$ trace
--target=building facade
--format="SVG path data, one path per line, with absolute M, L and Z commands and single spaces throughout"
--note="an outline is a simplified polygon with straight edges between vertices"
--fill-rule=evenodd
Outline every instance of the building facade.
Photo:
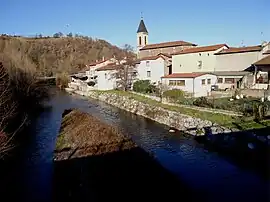
M 205 46 L 197 47 L 184 50 L 173 54 L 172 57 L 172 72 L 175 73 L 180 73 L 199 72 L 213 72 L 215 71 L 216 63 L 216 57 L 218 57 L 214 54 L 221 51 L 224 49 L 228 49 L 229 47 L 225 44 L 216 44 L 218 45 Z
M 142 80 L 150 80 L 150 82 L 154 84 L 159 84 L 157 83 L 161 82 L 161 77 L 165 75 L 169 74 L 169 66 L 171 63 L 170 61 L 171 57 L 167 55 L 162 54 L 158 54 L 160 55 L 148 57 L 141 59 L 136 68 L 137 70 L 137 79 Z

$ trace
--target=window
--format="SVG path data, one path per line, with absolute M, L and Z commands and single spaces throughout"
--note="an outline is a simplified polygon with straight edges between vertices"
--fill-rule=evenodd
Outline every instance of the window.
M 147 37 L 145 36 L 144 40 L 145 38 L 145 46 L 147 43 Z
M 234 83 L 235 82 L 234 78 L 225 78 L 225 83 L 230 84 Z
M 185 80 L 169 80 L 169 85 L 172 86 L 185 86 Z
M 210 56 L 209 52 L 208 55 L 209 56 Z
M 139 44 L 141 47 L 142 44 L 141 35 L 139 38 Z
M 147 77 L 151 77 L 151 71 L 147 71 Z
M 201 56 L 201 53 L 199 53 L 199 56 Z
M 182 67 L 181 63 L 179 66 Z
M 198 68 L 201 69 L 202 67 L 202 61 L 201 60 L 197 62 Z
M 205 85 L 205 79 L 200 80 L 202 81 L 202 85 Z
M 207 79 L 207 84 L 211 84 L 211 79 Z
M 218 78 L 218 83 L 223 83 L 223 78 Z
M 150 61 L 146 61 L 146 66 L 149 67 Z
M 107 73 L 105 73 L 105 79 L 107 79 Z
M 177 80 L 176 83 L 177 86 L 185 86 L 185 80 Z

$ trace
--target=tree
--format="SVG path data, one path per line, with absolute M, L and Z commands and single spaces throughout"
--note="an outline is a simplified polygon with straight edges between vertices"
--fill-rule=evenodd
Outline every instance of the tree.
M 66 36 L 70 37 L 73 37 L 73 34 L 71 32 Z
M 117 62 L 116 71 L 113 76 L 114 77 L 117 79 L 116 84 L 117 88 L 125 91 L 131 88 L 133 82 L 137 76 L 137 71 L 135 67 L 135 62 L 136 64 L 135 58 L 133 53 L 133 49 L 130 45 L 126 44 L 125 44 L 122 50 L 122 53 L 116 56 L 115 58 Z
M 54 38 L 58 38 L 63 37 L 63 33 L 61 32 L 57 32 L 59 33 L 55 33 L 53 36 Z

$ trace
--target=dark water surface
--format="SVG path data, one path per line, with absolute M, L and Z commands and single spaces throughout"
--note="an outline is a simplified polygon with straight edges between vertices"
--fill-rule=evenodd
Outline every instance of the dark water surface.
M 209 201 L 254 201 L 258 202 L 267 200 L 268 182 L 260 178 L 256 174 L 238 167 L 222 158 L 218 153 L 210 152 L 188 135 L 178 133 L 172 134 L 168 133 L 168 127 L 146 119 L 94 100 L 90 101 L 83 97 L 77 96 L 71 96 L 62 92 L 58 92 L 49 103 L 52 108 L 43 112 L 39 117 L 31 128 L 34 138 L 30 141 L 28 149 L 22 155 L 22 161 L 19 166 L 15 168 L 15 174 L 16 183 L 8 186 L 14 186 L 18 190 L 17 197 L 21 197 L 21 201 L 51 201 L 52 167 L 52 160 L 56 137 L 61 123 L 61 115 L 64 110 L 70 108 L 78 108 L 93 115 L 109 124 L 117 126 L 127 134 L 131 136 L 135 142 L 145 150 L 153 154 L 160 163 L 166 168 L 178 176 L 194 189 L 210 194 Z

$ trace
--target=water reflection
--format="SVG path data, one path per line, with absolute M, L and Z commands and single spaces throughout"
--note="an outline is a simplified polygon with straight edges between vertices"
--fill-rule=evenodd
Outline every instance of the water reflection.
M 78 108 L 95 116 L 101 120 L 113 125 L 117 126 L 124 132 L 132 137 L 135 142 L 147 151 L 153 154 L 158 161 L 165 167 L 179 176 L 194 188 L 208 195 L 210 202 L 215 200 L 224 201 L 239 198 L 239 200 L 254 201 L 261 201 L 258 196 L 265 196 L 267 188 L 267 184 L 253 174 L 243 170 L 233 165 L 222 158 L 216 153 L 207 151 L 203 146 L 199 144 L 191 137 L 187 135 L 179 133 L 172 134 L 168 132 L 168 127 L 118 109 L 94 100 L 89 100 L 80 96 L 71 96 L 64 93 L 58 92 L 48 104 L 52 106 L 51 110 L 46 111 L 41 114 L 32 128 L 33 138 L 27 150 L 24 154 L 24 164 L 21 173 L 24 179 L 22 183 L 27 191 L 28 200 L 30 196 L 39 201 L 44 201 L 49 200 L 50 196 L 51 188 L 52 157 L 55 144 L 56 135 L 60 127 L 61 121 L 61 115 L 64 110 L 70 108 Z

